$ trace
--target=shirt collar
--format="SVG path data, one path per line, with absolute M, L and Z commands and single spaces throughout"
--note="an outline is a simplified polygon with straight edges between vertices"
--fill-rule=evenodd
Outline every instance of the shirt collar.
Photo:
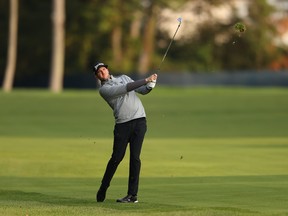
M 102 87 L 104 84 L 109 82 L 113 80 L 114 79 L 115 79 L 113 75 L 109 75 L 111 76 L 107 79 L 108 80 L 102 81 L 101 82 Z

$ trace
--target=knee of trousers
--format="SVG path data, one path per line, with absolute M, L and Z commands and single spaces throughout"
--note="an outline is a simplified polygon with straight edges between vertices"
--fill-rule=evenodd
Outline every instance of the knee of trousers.
M 130 161 L 135 161 L 133 162 L 141 163 L 141 161 L 140 157 L 136 157 L 130 156 Z
M 123 156 L 122 158 L 119 158 L 111 157 L 110 162 L 113 163 L 113 164 L 118 166 L 121 162 L 123 160 Z

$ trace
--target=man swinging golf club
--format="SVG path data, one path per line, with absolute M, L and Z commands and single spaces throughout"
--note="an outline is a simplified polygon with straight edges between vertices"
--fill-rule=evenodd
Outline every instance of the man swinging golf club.
M 157 74 L 154 74 L 144 79 L 133 81 L 129 76 L 123 75 L 116 77 L 109 74 L 108 65 L 101 63 L 96 63 L 93 68 L 96 77 L 102 83 L 98 91 L 103 98 L 113 110 L 115 120 L 113 150 L 112 155 L 107 165 L 106 170 L 102 179 L 101 185 L 97 193 L 96 198 L 97 202 L 103 202 L 106 196 L 106 192 L 115 173 L 118 166 L 124 157 L 128 142 L 130 146 L 130 156 L 129 175 L 127 196 L 117 200 L 117 202 L 126 203 L 138 203 L 137 195 L 138 191 L 140 169 L 141 165 L 140 156 L 142 145 L 147 128 L 146 123 L 146 116 L 144 108 L 139 98 L 135 93 L 147 94 L 156 86 Z

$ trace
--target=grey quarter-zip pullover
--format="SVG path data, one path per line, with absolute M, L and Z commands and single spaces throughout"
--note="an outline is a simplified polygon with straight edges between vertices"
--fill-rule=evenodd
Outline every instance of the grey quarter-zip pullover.
M 134 119 L 142 118 L 146 116 L 145 110 L 140 99 L 139 98 L 136 93 L 140 93 L 140 94 L 144 95 L 152 91 L 146 87 L 146 83 L 144 80 L 142 85 L 135 89 L 127 88 L 127 83 L 135 82 L 131 78 L 126 75 L 122 75 L 117 77 L 110 75 L 109 79 L 101 83 L 101 87 L 99 89 L 100 94 L 113 110 L 114 115 L 115 119 L 115 123 L 122 123 L 130 121 Z

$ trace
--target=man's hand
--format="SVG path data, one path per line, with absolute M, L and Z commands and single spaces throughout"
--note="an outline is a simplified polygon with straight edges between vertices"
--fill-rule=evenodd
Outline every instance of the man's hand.
M 153 81 L 152 81 L 146 84 L 147 89 L 149 89 L 149 90 L 154 88 L 156 85 L 156 80 L 155 80 Z
M 154 74 L 150 76 L 151 77 L 146 78 L 146 80 L 148 83 L 147 82 L 146 86 L 148 89 L 152 89 L 156 86 L 157 74 Z
M 156 83 L 157 78 L 157 74 L 152 74 L 152 75 L 145 79 L 147 83 L 150 82 L 155 81 Z

